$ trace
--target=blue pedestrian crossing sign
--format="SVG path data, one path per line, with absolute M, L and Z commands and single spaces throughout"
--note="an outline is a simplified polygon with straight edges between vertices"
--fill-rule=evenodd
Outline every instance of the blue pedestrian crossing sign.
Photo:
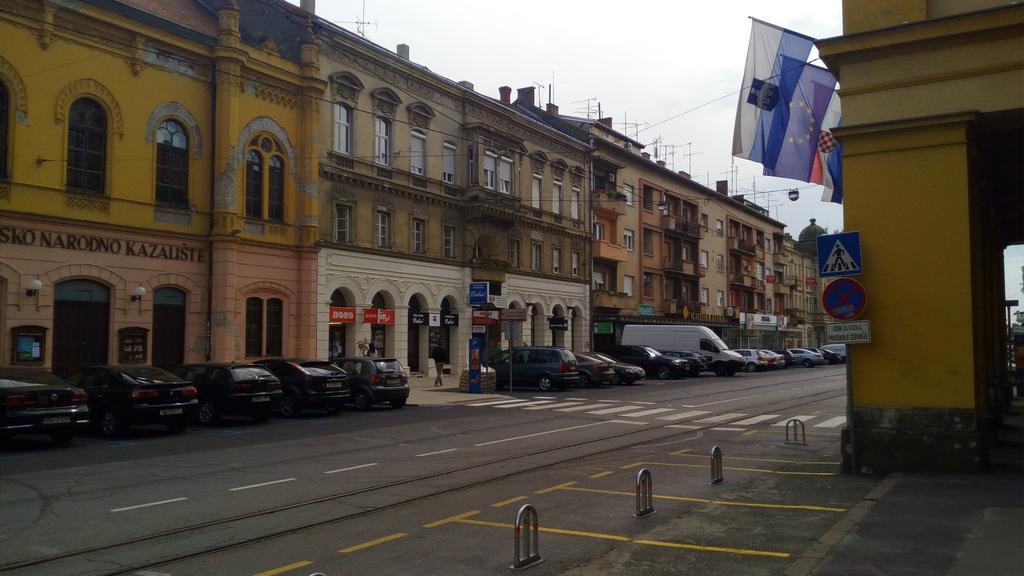
M 828 277 L 860 275 L 862 271 L 860 237 L 859 232 L 847 232 L 837 234 L 817 236 L 817 243 L 819 277 Z

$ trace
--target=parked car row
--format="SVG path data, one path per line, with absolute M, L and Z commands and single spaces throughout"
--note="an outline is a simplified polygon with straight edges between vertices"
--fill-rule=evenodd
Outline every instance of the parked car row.
M 373 404 L 386 403 L 396 409 L 404 406 L 409 395 L 408 377 L 400 362 L 394 358 L 342 357 L 329 361 L 292 358 L 273 358 L 252 362 L 215 362 L 188 364 L 171 371 L 140 365 L 112 365 L 87 367 L 62 380 L 43 368 L 0 367 L 0 437 L 34 432 L 48 434 L 57 442 L 65 442 L 88 426 L 106 436 L 118 435 L 137 425 L 164 425 L 172 432 L 181 432 L 193 421 L 208 425 L 217 423 L 225 416 L 248 417 L 258 422 L 266 420 L 276 411 L 283 417 L 296 417 L 308 410 L 322 410 L 332 415 L 349 403 L 357 410 L 368 410 Z

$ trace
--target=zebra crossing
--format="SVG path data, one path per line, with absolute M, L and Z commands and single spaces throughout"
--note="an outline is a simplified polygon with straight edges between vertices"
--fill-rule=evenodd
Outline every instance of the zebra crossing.
M 746 413 L 729 412 L 723 413 L 713 413 L 709 411 L 667 407 L 652 408 L 650 402 L 594 401 L 578 398 L 563 401 L 549 397 L 528 398 L 517 398 L 471 403 L 465 406 L 504 409 L 520 409 L 534 411 L 548 411 L 636 419 L 631 422 L 646 424 L 652 422 L 665 423 L 669 427 L 688 429 L 702 428 L 708 425 L 724 424 L 710 429 L 724 431 L 740 431 L 749 426 L 762 425 L 781 428 L 792 419 L 802 420 L 808 428 L 835 429 L 846 423 L 846 417 L 815 414 L 802 414 L 787 416 L 783 414 L 764 414 L 752 416 Z

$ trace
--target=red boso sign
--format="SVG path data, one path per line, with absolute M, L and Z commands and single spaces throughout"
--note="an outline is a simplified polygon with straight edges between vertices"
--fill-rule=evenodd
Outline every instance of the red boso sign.
M 395 323 L 395 311 L 390 309 L 364 309 L 363 322 L 365 324 L 384 324 L 391 325 Z
M 329 323 L 333 324 L 356 323 L 356 308 L 340 307 L 331 306 L 330 309 Z

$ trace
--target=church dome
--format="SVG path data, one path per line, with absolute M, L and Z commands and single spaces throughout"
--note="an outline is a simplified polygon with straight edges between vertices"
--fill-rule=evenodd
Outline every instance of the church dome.
M 815 224 L 816 219 L 812 218 L 810 220 L 810 224 L 801 231 L 799 235 L 799 241 L 814 241 L 818 236 L 826 234 L 827 230 Z

